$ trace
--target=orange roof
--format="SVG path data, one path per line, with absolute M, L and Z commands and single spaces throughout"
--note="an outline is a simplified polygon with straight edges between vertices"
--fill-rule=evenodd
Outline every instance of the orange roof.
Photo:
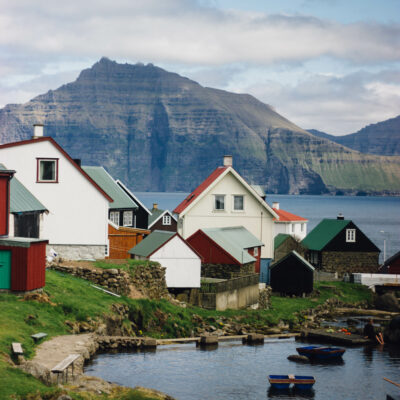
M 284 210 L 280 209 L 273 208 L 273 209 L 279 217 L 279 220 L 274 219 L 275 221 L 280 222 L 285 222 L 304 221 L 302 222 L 309 221 L 306 219 L 301 217 L 294 214 L 288 212 Z
M 209 187 L 223 172 L 229 168 L 229 167 L 224 166 L 216 168 L 192 193 L 191 193 L 175 208 L 173 212 L 178 214 L 182 212 Z

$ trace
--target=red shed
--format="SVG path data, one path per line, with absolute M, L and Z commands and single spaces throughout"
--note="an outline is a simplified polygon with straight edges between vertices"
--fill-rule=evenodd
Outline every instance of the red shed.
M 0 243 L 0 289 L 6 289 L 14 291 L 28 291 L 44 287 L 45 283 L 46 250 L 47 240 L 28 238 L 1 238 Z
M 10 199 L 10 185 L 9 183 L 15 172 L 16 171 L 4 170 L 0 170 L 0 236 L 7 236 L 9 231 L 9 221 Z

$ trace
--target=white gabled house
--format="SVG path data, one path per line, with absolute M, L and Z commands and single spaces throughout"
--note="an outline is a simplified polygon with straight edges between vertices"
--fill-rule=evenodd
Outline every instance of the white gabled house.
M 178 216 L 178 232 L 183 238 L 187 238 L 199 229 L 206 228 L 218 228 L 236 226 L 243 226 L 264 244 L 261 250 L 261 259 L 273 259 L 274 227 L 274 219 L 278 218 L 277 214 L 241 176 L 232 168 L 232 156 L 224 156 L 224 166 L 219 167 L 176 207 L 174 211 Z
M 43 218 L 39 237 L 49 240 L 48 251 L 51 247 L 61 256 L 68 259 L 93 258 L 104 258 L 107 250 L 108 242 L 108 215 L 109 202 L 113 201 L 81 168 L 52 138 L 43 136 L 43 125 L 35 125 L 35 131 L 33 139 L 0 145 L 0 161 L 16 172 L 15 176 L 40 202 L 46 206 L 48 213 Z
M 273 202 L 272 207 L 274 211 L 278 214 L 279 217 L 280 218 L 274 221 L 275 225 L 275 237 L 279 234 L 287 234 L 292 236 L 298 240 L 302 240 L 306 237 L 307 233 L 307 226 L 308 220 L 304 218 L 284 210 L 280 209 L 279 202 Z
M 174 232 L 155 230 L 129 251 L 133 259 L 146 259 L 157 262 L 166 269 L 166 284 L 168 288 L 199 288 L 201 277 L 201 257 L 192 246 L 185 241 L 178 233 Z

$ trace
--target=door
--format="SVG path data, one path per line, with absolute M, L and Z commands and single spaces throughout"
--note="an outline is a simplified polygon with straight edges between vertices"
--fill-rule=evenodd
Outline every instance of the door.
M 11 289 L 11 253 L 10 251 L 6 251 L 0 250 L 0 289 Z

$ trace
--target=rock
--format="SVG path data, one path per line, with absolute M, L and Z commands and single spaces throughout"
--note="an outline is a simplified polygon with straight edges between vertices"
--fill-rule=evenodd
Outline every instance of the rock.
M 71 400 L 73 399 L 69 396 L 65 394 L 60 395 L 62 396 L 57 397 L 57 399 L 55 400 Z
M 310 362 L 309 358 L 305 356 L 294 354 L 296 355 L 289 355 L 287 358 L 288 360 L 297 362 L 308 363 Z
M 400 311 L 399 301 L 393 293 L 386 293 L 381 296 L 376 297 L 375 302 L 376 309 L 377 308 L 383 310 L 389 311 L 393 311 L 395 312 Z
M 137 391 L 143 396 L 156 400 L 175 400 L 174 398 L 166 394 L 156 390 L 142 387 L 138 386 L 134 387 L 135 388 L 133 389 Z

